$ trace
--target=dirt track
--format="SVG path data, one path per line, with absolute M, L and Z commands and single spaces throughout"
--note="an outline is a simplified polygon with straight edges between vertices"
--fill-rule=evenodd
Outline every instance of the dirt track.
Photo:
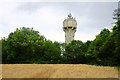
M 116 69 L 112 67 L 99 67 L 87 65 L 77 64 L 6 64 L 2 65 L 2 74 L 3 72 L 2 77 L 5 78 L 118 78 L 118 73 L 117 69 Z

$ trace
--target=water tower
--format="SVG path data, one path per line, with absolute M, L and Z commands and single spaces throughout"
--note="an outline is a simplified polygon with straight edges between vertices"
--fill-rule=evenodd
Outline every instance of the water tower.
M 74 38 L 77 26 L 77 22 L 76 22 L 75 18 L 73 18 L 71 14 L 69 14 L 67 20 L 66 18 L 63 22 L 63 29 L 65 33 L 65 43 L 68 44 L 73 40 L 74 40 Z

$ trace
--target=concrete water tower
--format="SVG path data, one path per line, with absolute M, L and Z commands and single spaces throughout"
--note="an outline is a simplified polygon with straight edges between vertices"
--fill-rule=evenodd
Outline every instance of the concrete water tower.
M 76 22 L 75 18 L 73 18 L 71 14 L 69 14 L 67 20 L 66 18 L 63 22 L 63 29 L 65 33 L 65 43 L 68 44 L 73 40 L 74 40 L 74 38 L 77 26 L 77 20 Z

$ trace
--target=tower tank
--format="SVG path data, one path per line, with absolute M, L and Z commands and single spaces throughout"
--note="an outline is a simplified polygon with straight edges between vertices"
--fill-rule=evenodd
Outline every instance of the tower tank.
M 63 29 L 65 33 L 65 43 L 68 44 L 73 40 L 74 40 L 75 33 L 77 28 L 77 20 L 76 22 L 75 18 L 72 17 L 71 12 L 68 16 L 68 18 L 63 21 Z

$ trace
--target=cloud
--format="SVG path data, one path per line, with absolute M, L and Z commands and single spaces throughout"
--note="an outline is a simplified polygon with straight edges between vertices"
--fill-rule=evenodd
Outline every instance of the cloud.
M 120 0 L 23 0 L 25 1 L 21 0 L 1 0 L 1 2 L 118 2 Z
M 102 3 L 94 2 L 13 2 L 2 2 L 4 3 L 0 3 L 0 34 L 2 34 L 1 37 L 6 37 L 10 32 L 15 31 L 16 28 L 19 28 L 24 26 L 27 27 L 32 27 L 36 30 L 37 30 L 48 39 L 55 41 L 64 42 L 64 32 L 62 28 L 63 26 L 63 20 L 67 18 L 68 13 L 72 13 L 73 17 L 75 17 L 77 21 L 77 30 L 75 38 L 76 39 L 83 40 L 81 41 L 93 40 L 98 33 L 104 28 L 111 28 L 113 20 L 112 19 L 112 14 L 114 9 L 116 9 L 117 5 L 117 3 L 113 2 L 100 2 Z

